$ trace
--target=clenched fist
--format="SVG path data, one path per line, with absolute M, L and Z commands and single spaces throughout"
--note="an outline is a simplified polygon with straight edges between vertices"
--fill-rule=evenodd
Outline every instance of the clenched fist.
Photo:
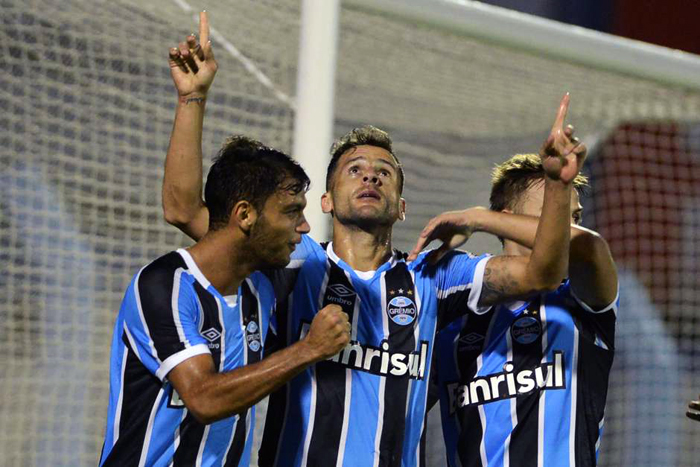
M 314 354 L 316 361 L 324 360 L 335 355 L 349 343 L 350 337 L 351 326 L 348 315 L 338 305 L 332 304 L 323 308 L 317 313 L 312 322 L 308 333 L 303 340 Z

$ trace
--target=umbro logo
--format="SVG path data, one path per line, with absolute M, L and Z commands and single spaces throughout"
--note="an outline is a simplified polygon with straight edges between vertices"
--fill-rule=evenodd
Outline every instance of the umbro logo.
M 458 342 L 465 344 L 470 345 L 472 345 L 483 340 L 484 336 L 475 332 L 473 332 L 461 337 Z
M 218 339 L 221 335 L 221 333 L 216 329 L 212 327 L 212 328 L 209 329 L 201 333 L 203 337 L 205 337 L 208 341 L 212 343 Z
M 328 289 L 335 293 L 337 296 L 342 297 L 350 297 L 355 295 L 355 292 L 347 287 L 341 284 L 333 284 L 328 287 Z

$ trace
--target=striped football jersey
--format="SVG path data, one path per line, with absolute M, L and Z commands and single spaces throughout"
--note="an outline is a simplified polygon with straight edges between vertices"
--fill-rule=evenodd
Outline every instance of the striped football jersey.
M 356 272 L 333 252 L 332 244 L 322 246 L 305 236 L 287 269 L 268 273 L 278 294 L 275 334 L 284 346 L 303 338 L 317 310 L 329 304 L 337 304 L 349 315 L 352 326 L 350 343 L 336 356 L 312 366 L 270 396 L 264 435 L 259 455 L 259 466 L 417 466 L 421 457 L 420 441 L 424 428 L 427 391 L 434 337 L 438 329 L 470 310 L 479 314 L 478 303 L 487 256 L 475 257 L 465 252 L 451 252 L 436 266 L 428 265 L 425 253 L 409 264 L 399 252 L 375 271 Z
M 574 295 L 567 280 L 555 291 L 528 301 L 498 306 L 488 313 L 457 319 L 440 333 L 437 340 L 436 365 L 443 430 L 449 466 L 534 466 L 579 467 L 596 465 L 603 424 L 609 374 L 613 359 L 617 301 L 600 311 L 594 311 Z
M 219 372 L 226 372 L 260 360 L 270 317 L 275 301 L 273 290 L 268 279 L 260 273 L 254 273 L 242 283 L 236 296 L 222 297 L 204 276 L 186 250 L 182 249 L 160 257 L 139 271 L 128 287 L 115 324 L 111 353 L 109 410 L 100 466 L 184 466 L 205 465 L 248 466 L 252 447 L 254 408 L 208 425 L 200 424 L 187 409 L 167 378 L 168 373 L 179 364 L 195 355 L 210 354 Z

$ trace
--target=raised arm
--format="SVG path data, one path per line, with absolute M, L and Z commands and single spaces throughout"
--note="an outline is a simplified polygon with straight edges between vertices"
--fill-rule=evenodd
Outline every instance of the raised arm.
M 569 261 L 570 223 L 570 208 L 572 184 L 582 165 L 586 154 L 586 148 L 564 130 L 564 122 L 568 108 L 569 98 L 568 93 L 561 101 L 559 111 L 549 136 L 540 150 L 540 156 L 544 169 L 544 202 L 540 222 L 535 224 L 531 256 L 496 256 L 488 262 L 485 270 L 483 287 L 479 302 L 481 307 L 512 299 L 526 297 L 532 294 L 556 289 L 567 274 Z M 409 258 L 413 258 L 428 244 L 434 240 L 442 240 L 443 244 L 432 256 L 437 261 L 446 252 L 464 243 L 474 230 L 472 226 L 466 227 L 458 222 L 445 222 L 445 217 L 438 216 L 426 226 Z M 459 217 L 454 213 L 445 213 L 450 219 Z
M 338 353 L 348 343 L 350 338 L 348 316 L 336 305 L 329 305 L 317 313 L 306 336 L 301 341 L 274 353 L 257 363 L 240 367 L 227 373 L 217 373 L 211 355 L 205 354 L 192 357 L 177 365 L 167 376 L 187 408 L 201 423 L 211 423 L 241 412 L 250 407 L 295 376 L 313 363 L 326 359 Z
M 199 44 L 194 35 L 187 36 L 187 42 L 181 42 L 177 48 L 171 48 L 169 52 L 169 63 L 172 77 L 178 96 L 175 119 L 166 158 L 162 192 L 164 216 L 167 222 L 177 227 L 195 240 L 200 239 L 208 230 L 208 211 L 202 199 L 202 129 L 207 93 L 217 71 L 217 66 L 209 39 L 209 26 L 206 12 L 200 13 Z
M 607 242 L 598 233 L 580 226 L 571 225 L 570 230 L 569 265 L 568 276 L 574 293 L 585 303 L 594 309 L 601 309 L 611 304 L 616 299 L 618 284 L 616 267 Z M 474 231 L 486 232 L 518 243 L 529 248 L 533 248 L 539 220 L 537 217 L 490 211 L 482 208 L 473 208 L 462 212 L 462 216 Z
M 611 304 L 616 299 L 618 284 L 616 266 L 607 243 L 597 232 L 577 225 L 570 225 L 569 265 L 568 275 L 574 293 L 585 303 L 594 309 L 601 309 Z M 425 236 L 435 235 L 445 241 L 439 251 L 458 247 L 474 232 L 485 232 L 520 244 L 528 248 L 533 248 L 539 221 L 538 217 L 493 211 L 482 207 L 475 207 L 460 211 L 446 212 L 432 219 L 424 231 Z

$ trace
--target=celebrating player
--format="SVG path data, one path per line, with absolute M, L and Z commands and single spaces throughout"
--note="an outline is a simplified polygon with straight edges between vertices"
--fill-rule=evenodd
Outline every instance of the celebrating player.
M 556 291 L 501 305 L 488 313 L 465 322 L 458 319 L 440 333 L 436 343 L 438 376 L 443 427 L 449 465 L 499 466 L 504 465 L 591 466 L 596 464 L 603 421 L 609 374 L 613 358 L 618 289 L 616 268 L 605 240 L 593 231 L 575 225 L 571 227 L 568 278 Z M 505 255 L 528 254 L 534 242 L 548 176 L 538 155 L 517 155 L 494 170 L 490 210 L 477 208 L 443 214 L 431 220 L 424 230 L 413 254 L 434 239 L 443 240 L 443 252 L 463 243 L 473 231 L 487 232 L 502 238 Z M 578 193 L 588 182 L 580 175 L 565 181 L 577 189 L 571 192 L 571 223 L 580 224 L 582 210 Z M 571 138 L 574 128 L 570 126 L 564 130 Z
M 392 249 L 391 236 L 394 223 L 405 216 L 405 202 L 401 197 L 405 176 L 386 133 L 371 126 L 354 130 L 334 144 L 321 206 L 333 219 L 333 242 L 321 246 L 305 235 L 288 268 L 265 272 L 275 285 L 278 302 L 277 337 L 283 345 L 291 345 L 304 337 L 319 307 L 337 303 L 351 317 L 351 343 L 328 361 L 318 362 L 271 396 L 260 457 L 260 465 L 351 465 L 410 466 L 418 464 L 434 335 L 439 326 L 470 310 L 478 315 L 498 301 L 556 288 L 566 273 L 568 255 L 570 186 L 557 180 L 577 175 L 581 161 L 574 142 L 562 132 L 562 124 L 568 104 L 568 96 L 563 100 L 555 125 L 556 135 L 548 144 L 544 159 L 553 179 L 547 183 L 542 218 L 532 253 L 526 256 L 476 257 L 463 252 L 450 251 L 438 264 L 432 265 L 424 253 L 408 264 L 404 255 Z M 201 135 L 204 103 L 212 75 L 202 74 L 196 97 L 201 100 L 188 109 L 188 114 L 178 112 L 166 163 L 163 193 L 165 218 L 196 239 L 207 233 L 208 208 L 201 200 Z M 197 66 L 198 43 L 190 37 L 185 49 L 181 48 L 178 55 L 192 55 Z M 189 76 L 196 81 L 199 73 Z
M 349 340 L 348 316 L 332 303 L 316 314 L 304 339 L 261 361 L 263 345 L 275 300 L 271 282 L 255 270 L 286 266 L 294 249 L 309 228 L 303 214 L 308 177 L 297 163 L 284 154 L 249 139 L 240 137 L 229 140 L 210 170 L 205 190 L 209 216 L 207 234 L 194 246 L 164 255 L 140 270 L 129 285 L 115 324 L 111 360 L 109 417 L 100 465 L 249 465 L 254 417 L 251 406 L 312 363 L 335 355 Z M 181 106 L 190 105 L 187 98 L 182 98 Z

